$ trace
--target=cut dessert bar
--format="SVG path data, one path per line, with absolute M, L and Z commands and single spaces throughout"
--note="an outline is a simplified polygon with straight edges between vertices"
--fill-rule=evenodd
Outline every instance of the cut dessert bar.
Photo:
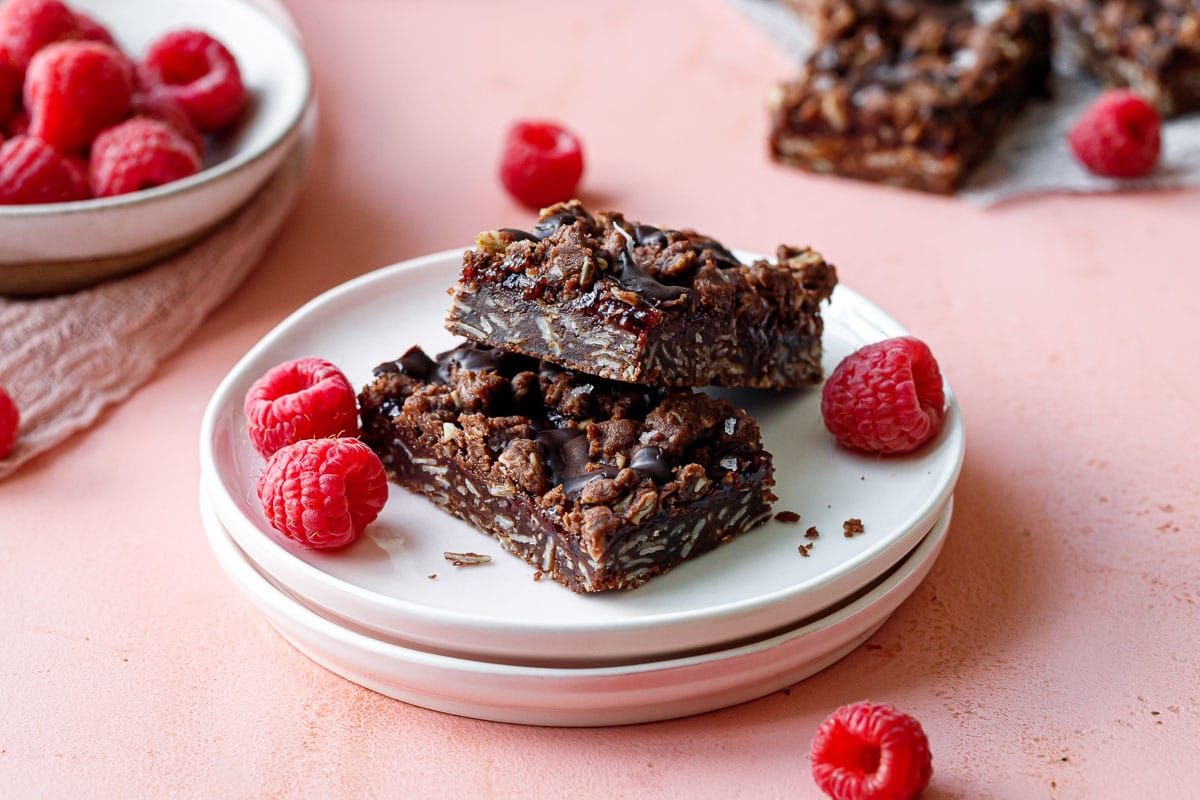
M 1107 84 L 1132 88 L 1158 107 L 1162 114 L 1169 116 L 1200 109 L 1200 4 L 1195 0 L 1059 0 L 1063 19 L 1075 37 L 1075 45 L 1085 66 Z
M 795 80 L 780 86 L 772 97 L 772 154 L 778 161 L 819 173 L 830 173 L 941 193 L 953 192 L 973 167 L 991 152 L 1000 130 L 1032 96 L 1046 95 L 1051 59 L 1051 28 L 1049 10 L 1038 1 L 984 0 L 977 2 L 939 2 L 932 0 L 808 0 L 799 6 L 817 19 L 818 45 Z
M 508 228 L 480 233 L 475 248 L 465 253 L 460 279 L 451 291 L 452 305 L 445 327 L 472 340 L 532 356 L 600 377 L 647 385 L 692 386 L 716 385 L 782 389 L 817 383 L 822 378 L 820 302 L 828 298 L 836 282 L 836 270 L 812 249 L 780 246 L 776 263 L 760 260 L 745 265 L 717 241 L 694 232 L 671 230 L 626 221 L 619 212 L 602 212 L 593 217 L 576 201 L 545 208 L 530 232 Z
M 577 593 L 632 588 L 743 533 L 769 517 L 774 482 L 771 456 L 763 450 L 758 424 L 743 411 L 702 393 L 622 384 L 568 371 L 538 360 L 469 342 L 432 359 L 417 347 L 375 369 L 375 379 L 359 395 L 364 441 L 380 455 L 391 477 L 403 487 L 425 495 L 444 510 L 496 538 L 502 547 Z

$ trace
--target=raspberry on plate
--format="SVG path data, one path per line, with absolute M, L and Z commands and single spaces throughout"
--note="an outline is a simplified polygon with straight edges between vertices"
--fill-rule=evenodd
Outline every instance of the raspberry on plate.
M 348 544 L 358 538 L 367 525 L 374 521 L 385 504 L 388 493 L 387 475 L 380 459 L 370 448 L 355 438 L 323 438 L 299 441 L 282 448 L 271 456 L 257 484 L 257 492 L 267 519 L 275 529 L 291 539 L 315 548 L 333 548 Z
M 63 150 L 82 150 L 88 147 L 99 132 L 125 119 L 130 112 L 134 81 L 133 67 L 126 57 L 113 47 L 96 42 L 71 41 L 53 44 L 39 51 L 30 63 L 24 86 L 25 105 L 31 114 L 30 133 Z
M 932 774 L 932 762 L 927 738 L 918 721 L 888 705 L 864 701 L 841 707 L 826 719 L 817 730 L 811 745 L 812 774 L 819 788 L 835 800 L 912 800 L 927 786 Z
M 138 116 L 106 130 L 96 137 L 91 152 L 89 177 L 92 194 L 99 198 L 135 192 L 172 182 L 197 173 L 200 168 L 200 159 L 191 143 L 182 135 L 162 121 Z
M 356 393 L 343 373 L 332 363 L 316 357 L 308 357 L 283 363 L 271 369 L 251 386 L 243 402 L 250 440 L 258 452 L 267 457 L 282 447 L 301 440 L 333 436 L 358 436 L 359 429 Z
M 822 392 L 822 413 L 826 427 L 841 444 L 854 449 L 881 454 L 904 453 L 915 449 L 936 435 L 941 427 L 945 397 L 940 369 L 927 345 L 914 337 L 899 337 L 868 345 L 843 359 L 827 380 Z
M 79 26 L 75 15 L 68 6 L 58 0 L 10 0 L 0 6 L 0 48 L 7 50 L 14 61 L 23 72 L 35 54 L 49 44 L 79 37 Z
M 19 425 L 19 411 L 14 401 L 4 388 L 0 385 L 0 459 L 5 458 L 11 450 L 16 438 Z
M 141 68 L 144 83 L 162 85 L 178 99 L 199 129 L 208 132 L 220 130 L 236 120 L 246 104 L 246 92 L 236 59 L 222 43 L 208 34 L 197 30 L 181 30 L 166 34 L 150 46 Z
M 558 125 L 547 122 L 519 122 L 512 127 L 506 136 L 500 170 L 501 183 L 513 197 L 526 206 L 536 209 L 573 198 L 583 172 L 584 162 L 580 141 L 574 134 Z
M 79 164 L 39 139 L 25 136 L 18 136 L 0 145 L 0 205 L 8 205 L 65 202 L 86 199 L 88 195 L 86 181 L 83 180 Z
M 1100 176 L 1116 178 L 1132 178 L 1144 176 L 1153 170 L 1158 161 L 1161 147 L 1161 118 L 1153 105 L 1132 90 L 1111 90 L 1105 92 L 1087 108 L 1068 134 L 1068 141 L 1075 156 L 1088 170 Z

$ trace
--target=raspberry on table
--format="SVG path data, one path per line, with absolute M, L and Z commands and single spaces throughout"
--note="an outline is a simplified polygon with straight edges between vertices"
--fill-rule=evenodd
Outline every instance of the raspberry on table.
M 526 206 L 536 209 L 573 198 L 583 172 L 584 162 L 580 141 L 574 134 L 553 122 L 517 122 L 509 131 L 505 140 L 500 170 L 501 183 L 513 197 Z
M 166 124 L 184 137 L 203 160 L 205 145 L 201 134 L 180 102 L 172 93 L 163 86 L 155 84 L 147 87 L 141 87 L 135 91 L 132 101 L 132 115 L 156 119 Z
M 94 197 L 106 197 L 140 191 L 175 181 L 197 173 L 201 167 L 200 159 L 191 143 L 182 135 L 162 121 L 138 116 L 101 132 L 93 142 L 89 171 L 89 182 Z
M 927 345 L 915 337 L 899 337 L 868 345 L 843 359 L 828 378 L 822 392 L 822 415 L 827 428 L 842 445 L 865 452 L 885 454 L 904 453 L 915 449 L 936 435 L 943 421 L 945 397 L 940 369 Z
M 24 86 L 25 107 L 30 111 L 30 133 L 63 150 L 83 150 L 90 146 L 98 133 L 126 118 L 130 112 L 134 83 L 133 67 L 126 57 L 113 47 L 96 42 L 71 41 L 53 44 L 39 51 L 30 63 Z
M 863 701 L 841 707 L 828 717 L 817 730 L 811 745 L 812 774 L 819 788 L 835 800 L 912 800 L 927 786 L 932 774 L 932 762 L 927 738 L 918 721 L 889 705 Z
M 356 393 L 340 369 L 324 359 L 309 357 L 283 363 L 271 369 L 251 386 L 244 400 L 244 408 L 250 440 L 258 452 L 267 457 L 282 447 L 301 440 L 333 436 L 358 436 L 359 428 Z
M 5 458 L 11 451 L 17 435 L 20 420 L 19 411 L 14 401 L 4 387 L 0 386 L 0 459 Z
M 145 85 L 162 85 L 179 100 L 200 131 L 212 132 L 226 127 L 236 120 L 246 105 L 246 92 L 236 59 L 222 43 L 207 33 L 196 30 L 180 30 L 166 34 L 151 45 L 142 63 L 141 72 Z
M 1122 89 L 1106 91 L 1084 111 L 1068 134 L 1068 142 L 1076 158 L 1090 171 L 1100 176 L 1116 178 L 1132 178 L 1144 176 L 1152 171 L 1160 156 L 1162 120 L 1154 106 L 1134 91 Z
M 87 185 L 80 171 L 79 164 L 39 139 L 26 136 L 17 136 L 0 145 L 0 205 L 10 205 L 67 202 L 88 198 Z
M 388 494 L 387 475 L 380 459 L 368 446 L 353 438 L 323 438 L 299 441 L 281 448 L 271 456 L 257 484 L 257 493 L 268 521 L 275 529 L 291 539 L 315 548 L 333 548 L 348 544 L 359 537 L 368 524 L 375 520 L 385 504 Z
M 78 38 L 80 32 L 76 16 L 68 6 L 58 0 L 10 0 L 0 6 L 0 48 L 6 50 L 20 69 L 24 71 L 35 54 L 44 47 L 63 40 Z

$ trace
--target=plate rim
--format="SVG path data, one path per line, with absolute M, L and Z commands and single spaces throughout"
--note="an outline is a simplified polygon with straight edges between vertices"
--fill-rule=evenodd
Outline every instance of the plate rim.
M 607 648 L 601 657 L 573 656 L 569 649 L 542 647 L 535 649 L 522 639 L 519 647 L 515 641 L 506 646 L 498 644 L 489 647 L 474 640 L 466 647 L 461 641 L 435 640 L 416 631 L 389 630 L 384 626 L 362 619 L 352 612 L 332 608 L 319 598 L 276 573 L 231 532 L 220 516 L 209 493 L 204 477 L 199 480 L 199 503 L 202 515 L 210 514 L 230 538 L 241 555 L 268 581 L 290 598 L 338 625 L 345 623 L 369 637 L 432 653 L 473 660 L 507 662 L 518 659 L 522 664 L 572 667 L 592 663 L 618 664 L 669 659 L 673 657 L 716 650 L 788 629 L 807 621 L 811 622 L 848 604 L 849 600 L 913 555 L 934 529 L 950 516 L 954 506 L 953 492 L 945 503 L 935 508 L 928 525 L 912 529 L 909 539 L 896 539 L 897 555 L 883 566 L 815 609 L 789 613 L 771 625 L 756 624 L 740 634 L 725 638 L 711 637 L 656 649 L 627 644 L 619 648 Z M 477 624 L 461 630 L 478 634 L 482 628 Z M 571 632 L 576 635 L 588 636 L 590 632 Z M 652 631 L 662 631 L 664 626 L 658 625 Z M 692 621 L 682 618 L 675 625 Z
M 925 568 L 931 569 L 944 547 L 953 520 L 954 504 L 952 499 L 936 523 L 917 545 L 896 565 L 884 580 L 850 603 L 816 619 L 770 636 L 724 649 L 717 648 L 701 653 L 621 665 L 591 666 L 532 666 L 481 660 L 430 652 L 379 639 L 341 626 L 275 586 L 258 571 L 214 513 L 210 519 L 216 525 L 204 524 L 205 535 L 214 556 L 228 576 L 227 557 L 237 561 L 237 570 L 259 586 L 261 593 L 272 595 L 273 605 L 285 606 L 299 616 L 312 618 L 318 627 L 335 632 L 335 636 L 345 641 L 359 640 L 382 653 L 395 652 L 430 667 L 457 668 L 483 674 L 546 678 L 596 678 L 619 677 L 680 669 L 716 661 L 738 658 L 759 653 L 806 635 L 830 628 L 868 609 L 893 592 L 913 574 Z M 244 585 L 229 575 L 230 579 L 241 592 L 246 593 Z M 912 589 L 925 580 L 924 575 Z M 224 556 L 217 552 L 218 547 L 225 552 Z

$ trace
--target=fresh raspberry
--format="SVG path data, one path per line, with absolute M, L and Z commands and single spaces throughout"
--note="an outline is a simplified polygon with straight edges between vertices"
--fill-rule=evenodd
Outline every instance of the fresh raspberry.
M 835 800 L 909 800 L 917 796 L 929 783 L 932 773 L 931 754 L 926 736 L 917 720 L 891 706 L 864 701 L 841 707 L 826 719 L 817 730 L 811 745 L 812 774 L 819 788 Z
M 141 116 L 159 120 L 178 132 L 191 144 L 198 155 L 203 159 L 205 148 L 203 138 L 179 100 L 165 87 L 156 84 L 148 87 L 142 87 L 135 91 L 132 102 L 132 113 L 136 116 Z
M 555 124 L 547 122 L 518 122 L 509 131 L 505 141 L 500 170 L 501 181 L 508 192 L 522 204 L 535 209 L 572 199 L 583 172 L 584 161 L 580 142 L 574 134 Z
M 181 30 L 166 34 L 154 43 L 146 54 L 142 67 L 144 83 L 163 85 L 179 100 L 200 130 L 208 132 L 220 130 L 236 120 L 246 104 L 246 92 L 236 59 L 222 43 L 208 34 L 197 30 Z
M 388 493 L 387 476 L 379 457 L 365 444 L 353 438 L 322 438 L 299 441 L 281 448 L 271 456 L 257 484 L 257 492 L 268 520 L 275 529 L 300 543 L 317 548 L 340 547 L 357 539 L 367 525 L 374 521 L 385 504 Z
M 914 337 L 899 337 L 868 345 L 842 360 L 827 380 L 822 393 L 822 413 L 826 427 L 844 446 L 873 453 L 891 454 L 911 451 L 936 435 L 941 426 L 945 397 L 939 367 L 927 345 Z
M 98 42 L 119 48 L 110 31 L 102 24 L 86 14 L 76 11 L 74 13 L 79 39 Z
M 11 118 L 17 111 L 21 102 L 23 79 L 23 72 L 12 59 L 4 48 L 0 45 L 0 131 L 5 130 Z
M 162 121 L 141 117 L 136 117 L 106 130 L 97 136 L 92 146 L 89 176 L 92 195 L 96 197 L 106 197 L 134 192 L 166 184 L 196 174 L 200 168 L 200 159 L 192 145 L 179 133 Z
M 253 384 L 245 397 L 244 408 L 250 439 L 256 449 L 267 458 L 281 447 L 301 440 L 332 436 L 357 436 L 359 432 L 356 395 L 345 375 L 332 363 L 316 357 L 309 357 L 283 363 L 271 369 Z
M 1145 175 L 1152 171 L 1158 161 L 1161 145 L 1161 118 L 1153 105 L 1132 90 L 1111 90 L 1104 93 L 1088 107 L 1069 132 L 1068 140 L 1075 157 L 1090 171 L 1101 176 L 1116 178 L 1133 178 Z
M 29 131 L 30 121 L 28 112 L 22 108 L 12 115 L 8 123 L 7 130 L 8 137 L 27 136 Z
M 72 41 L 53 44 L 39 51 L 30 63 L 24 86 L 25 105 L 31 116 L 30 133 L 63 150 L 82 150 L 88 147 L 99 132 L 125 119 L 130 112 L 134 81 L 132 64 L 115 48 L 100 43 Z
M 19 411 L 14 401 L 4 388 L 0 386 L 0 459 L 5 458 L 11 450 L 16 438 L 20 420 Z
M 0 205 L 29 204 L 64 202 L 86 199 L 88 195 L 86 184 L 81 177 L 78 165 L 46 143 L 33 137 L 19 136 L 5 142 L 0 148 Z
M 63 40 L 78 38 L 79 28 L 75 14 L 63 3 L 58 0 L 10 0 L 0 8 L 0 48 L 6 49 L 18 67 L 24 72 L 35 54 L 44 47 Z
M 86 197 L 91 197 L 89 172 L 90 166 L 89 160 L 77 154 L 63 154 L 73 182 L 73 187 L 78 189 Z

